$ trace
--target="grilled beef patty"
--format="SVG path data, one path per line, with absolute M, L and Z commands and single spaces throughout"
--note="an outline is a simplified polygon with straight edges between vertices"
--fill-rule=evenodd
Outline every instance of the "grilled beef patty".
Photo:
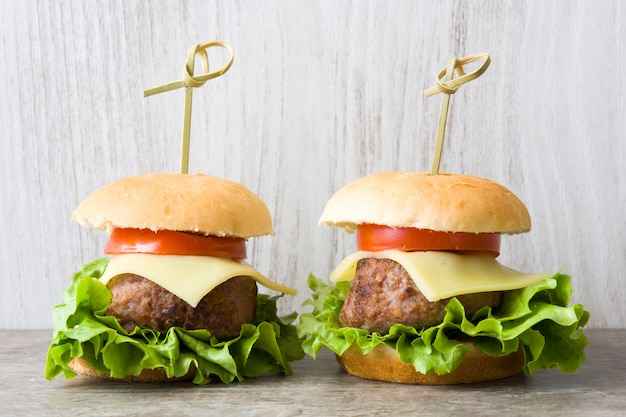
M 434 326 L 442 322 L 445 315 L 445 307 L 451 298 L 431 302 L 426 299 L 404 268 L 396 262 L 390 259 L 365 258 L 359 261 L 355 277 L 347 294 L 339 318 L 340 324 L 345 327 L 354 327 L 378 332 L 382 334 L 388 333 L 390 327 L 398 323 L 418 328 Z M 469 318 L 477 311 L 486 306 L 494 308 L 500 307 L 502 292 L 486 292 L 481 293 L 462 295 L 456 297 L 465 308 L 466 314 Z
M 221 284 L 205 295 L 195 308 L 164 288 L 141 276 L 132 274 L 122 274 L 112 279 L 108 285 L 113 295 L 111 305 L 105 314 L 116 317 L 124 328 L 130 332 L 137 325 L 147 326 L 164 332 L 171 327 L 181 327 L 187 329 L 206 329 L 219 339 L 223 340 L 239 335 L 241 325 L 253 321 L 257 305 L 257 284 L 252 278 L 245 276 L 234 277 Z

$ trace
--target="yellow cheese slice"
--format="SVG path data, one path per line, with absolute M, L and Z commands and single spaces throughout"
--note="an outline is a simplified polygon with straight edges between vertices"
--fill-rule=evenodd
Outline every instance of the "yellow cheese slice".
M 347 256 L 330 275 L 329 279 L 334 282 L 352 280 L 355 276 L 358 260 L 365 258 L 386 258 L 391 259 L 403 266 L 425 297 L 431 302 L 459 295 L 491 291 L 500 291 L 517 289 L 532 285 L 548 277 L 547 273 L 535 273 L 531 274 L 520 272 L 504 266 L 491 256 L 486 254 L 459 254 L 447 252 L 432 251 L 422 252 L 405 252 L 393 250 L 374 252 L 359 251 Z
M 224 258 L 205 256 L 189 256 L 146 254 L 123 254 L 112 256 L 104 273 L 100 279 L 105 285 L 114 277 L 121 274 L 129 273 L 139 275 L 148 279 L 168 290 L 195 308 L 201 299 L 215 287 L 233 277 L 238 276 L 249 276 L 263 286 L 276 291 L 296 296 L 297 290 L 279 284 L 269 279 L 247 264 Z

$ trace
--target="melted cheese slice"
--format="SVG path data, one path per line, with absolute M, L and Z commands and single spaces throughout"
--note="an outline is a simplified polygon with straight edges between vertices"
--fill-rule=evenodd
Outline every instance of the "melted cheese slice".
M 112 256 L 104 273 L 100 279 L 105 285 L 117 275 L 129 273 L 139 275 L 148 279 L 168 290 L 195 308 L 203 297 L 213 289 L 222 283 L 235 276 L 249 276 L 263 286 L 276 291 L 296 296 L 297 290 L 279 284 L 269 279 L 247 264 L 223 258 L 204 256 L 190 256 L 143 254 L 125 254 Z
M 459 295 L 492 291 L 500 291 L 517 289 L 532 285 L 548 277 L 546 273 L 527 274 L 504 266 L 491 256 L 486 254 L 468 254 L 460 255 L 455 253 L 434 251 L 424 252 L 405 252 L 393 250 L 387 251 L 373 252 L 359 251 L 347 256 L 330 275 L 329 279 L 334 282 L 352 280 L 355 276 L 358 260 L 365 258 L 386 258 L 391 259 L 403 266 L 425 297 L 431 302 Z

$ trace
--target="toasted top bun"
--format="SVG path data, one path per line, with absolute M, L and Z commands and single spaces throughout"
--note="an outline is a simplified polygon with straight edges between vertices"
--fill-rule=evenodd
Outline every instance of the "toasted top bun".
M 114 181 L 96 190 L 78 205 L 71 217 L 80 224 L 109 232 L 116 227 L 195 232 L 208 235 L 238 237 L 245 238 L 273 233 L 270 213 L 264 202 L 254 193 L 239 183 L 220 178 L 199 174 L 157 173 L 130 177 Z
M 425 172 L 385 172 L 362 177 L 346 185 L 330 198 L 318 223 L 330 226 L 337 226 L 353 233 L 358 224 L 376 224 L 394 227 L 409 227 L 448 232 L 493 233 L 513 234 L 529 231 L 531 226 L 530 216 L 524 204 L 510 190 L 488 179 L 464 175 L 450 174 L 431 175 Z

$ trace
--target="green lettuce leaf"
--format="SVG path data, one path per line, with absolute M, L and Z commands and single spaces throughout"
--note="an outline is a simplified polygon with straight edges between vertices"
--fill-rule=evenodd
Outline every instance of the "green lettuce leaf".
M 278 317 L 276 303 L 281 296 L 258 295 L 258 306 L 253 323 L 243 325 L 238 337 L 227 341 L 219 341 L 207 330 L 187 330 L 175 327 L 163 332 L 139 326 L 128 334 L 114 317 L 104 315 L 111 302 L 111 292 L 98 280 L 108 264 L 108 259 L 102 258 L 85 265 L 74 276 L 63 296 L 63 303 L 53 308 L 53 339 L 48 350 L 45 373 L 46 378 L 53 379 L 62 373 L 69 379 L 77 375 L 68 365 L 73 358 L 83 357 L 97 371 L 108 373 L 114 378 L 121 378 L 128 375 L 137 375 L 144 369 L 162 368 L 170 378 L 184 376 L 193 365 L 197 370 L 193 383 L 204 384 L 216 379 L 226 383 L 268 373 L 293 374 L 289 362 L 301 359 L 305 356 L 294 323 L 296 313 L 282 317 Z
M 321 347 L 326 347 L 339 356 L 354 344 L 365 354 L 377 346 L 384 343 L 396 350 L 402 362 L 412 364 L 418 372 L 444 374 L 454 371 L 460 364 L 468 348 L 460 341 L 471 341 L 475 347 L 489 355 L 495 356 L 508 355 L 522 348 L 525 356 L 524 373 L 531 374 L 540 369 L 555 368 L 568 373 L 576 371 L 585 360 L 584 348 L 589 343 L 582 330 L 589 318 L 589 314 L 579 303 L 569 307 L 572 290 L 571 281 L 568 275 L 558 273 L 540 282 L 525 288 L 504 292 L 502 307 L 498 309 L 484 308 L 468 318 L 462 305 L 455 297 L 448 304 L 443 322 L 435 327 L 419 329 L 399 324 L 394 325 L 387 334 L 340 326 L 338 318 L 346 295 L 350 287 L 350 282 L 340 282 L 330 286 L 311 274 L 307 280 L 313 295 L 302 304 L 313 307 L 312 312 L 302 314 L 297 329 L 299 336 L 305 339 L 302 346 L 306 353 L 315 359 Z

